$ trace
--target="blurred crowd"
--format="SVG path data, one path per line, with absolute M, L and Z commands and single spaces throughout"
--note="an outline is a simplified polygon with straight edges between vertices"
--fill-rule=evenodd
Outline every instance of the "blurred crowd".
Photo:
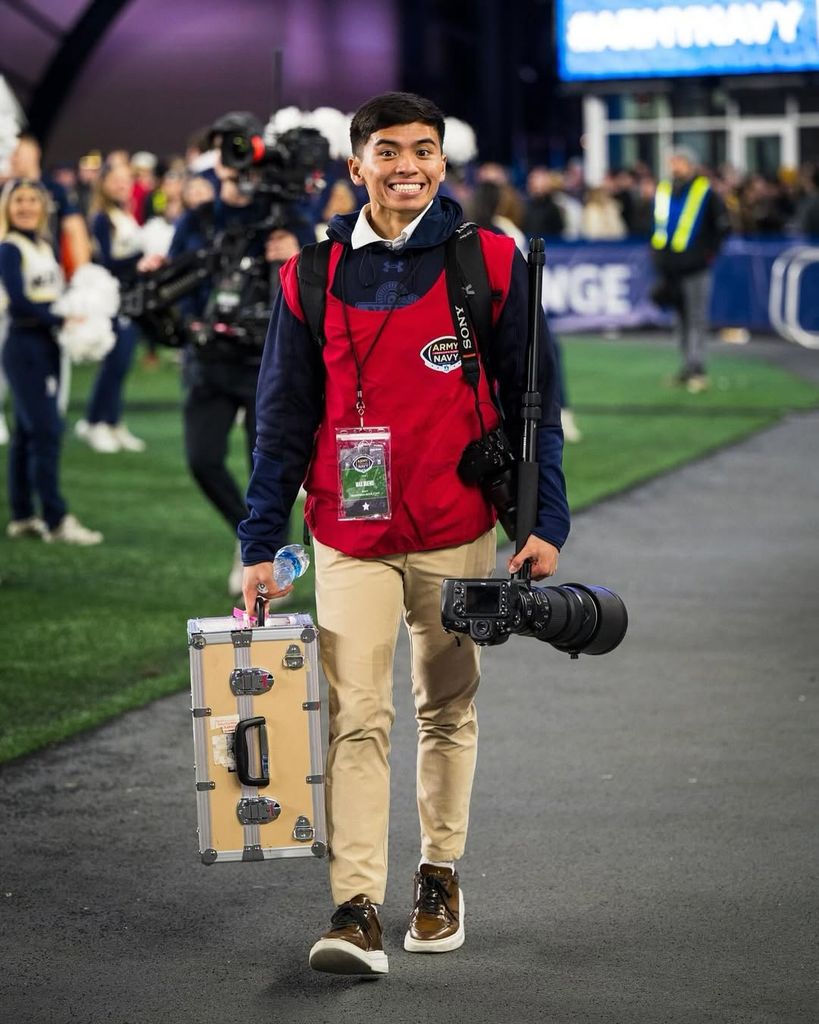
M 607 172 L 600 184 L 590 185 L 584 180 L 582 161 L 575 159 L 563 168 L 533 167 L 524 178 L 497 162 L 478 163 L 465 167 L 451 167 L 443 190 L 461 203 L 469 219 L 524 239 L 538 234 L 551 239 L 596 241 L 651 238 L 653 227 L 653 208 L 657 179 L 648 166 L 641 163 Z M 167 252 L 174 226 L 183 212 L 213 198 L 220 185 L 213 168 L 216 154 L 208 150 L 207 133 L 190 138 L 183 153 L 160 157 L 148 151 L 85 154 L 77 163 L 60 163 L 48 169 L 47 177 L 64 189 L 72 205 L 90 217 L 101 170 L 115 164 L 124 168 L 130 180 L 130 211 L 139 224 L 147 227 L 143 234 L 143 252 Z M 807 161 L 797 170 L 782 168 L 776 175 L 744 174 L 729 165 L 701 169 L 725 204 L 734 234 L 748 237 L 805 235 L 819 238 L 819 162 Z M 324 237 L 323 228 L 333 215 L 352 211 L 365 200 L 347 180 L 346 169 L 341 162 L 331 165 L 327 189 L 304 204 L 301 215 L 313 222 L 318 238 Z

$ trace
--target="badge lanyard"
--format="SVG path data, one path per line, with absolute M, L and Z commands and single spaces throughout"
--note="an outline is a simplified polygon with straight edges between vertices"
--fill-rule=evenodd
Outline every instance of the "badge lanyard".
M 368 428 L 364 427 L 363 369 L 384 331 L 397 305 L 398 293 L 395 301 L 388 309 L 363 357 L 359 359 L 350 326 L 344 284 L 344 261 L 348 252 L 345 247 L 340 268 L 341 280 L 340 290 L 345 329 L 356 368 L 356 409 L 360 423 L 359 427 L 336 428 L 336 448 L 338 471 L 338 517 L 340 521 L 391 519 L 391 432 L 389 426 Z
M 365 365 L 381 337 L 390 319 L 398 304 L 398 293 L 394 294 L 396 301 L 391 305 L 377 330 L 374 338 L 366 352 L 363 359 L 359 359 L 354 342 L 350 325 L 345 293 L 344 276 L 347 247 L 343 250 L 340 270 L 341 274 L 340 290 L 345 329 L 356 368 L 356 408 L 360 421 L 360 427 L 364 427 L 364 420 L 365 404 L 363 398 L 362 372 Z M 410 272 L 405 276 L 408 281 L 413 269 L 410 263 Z M 399 287 L 404 283 L 404 279 L 398 282 Z

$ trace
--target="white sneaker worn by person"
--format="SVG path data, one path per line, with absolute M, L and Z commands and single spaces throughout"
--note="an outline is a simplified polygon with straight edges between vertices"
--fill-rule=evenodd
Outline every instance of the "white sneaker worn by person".
M 83 546 L 91 546 L 101 543 L 104 535 L 98 531 L 92 530 L 82 525 L 74 515 L 67 513 L 56 528 L 46 533 L 43 539 L 49 543 L 62 543 Z
M 47 532 L 47 528 L 45 523 L 42 519 L 33 516 L 23 519 L 10 521 L 7 525 L 6 529 L 6 533 L 8 537 L 13 539 L 26 537 L 43 538 Z
M 103 422 L 100 422 L 89 425 L 85 439 L 92 450 L 102 453 L 115 453 L 119 451 L 121 447 L 120 443 L 109 424 Z
M 112 434 L 122 450 L 134 452 L 141 452 L 145 451 L 146 445 L 145 441 L 133 435 L 124 423 L 119 423 L 110 428 Z
M 88 421 L 84 419 L 79 419 L 74 426 L 74 432 L 77 437 L 82 440 L 87 440 L 90 427 Z

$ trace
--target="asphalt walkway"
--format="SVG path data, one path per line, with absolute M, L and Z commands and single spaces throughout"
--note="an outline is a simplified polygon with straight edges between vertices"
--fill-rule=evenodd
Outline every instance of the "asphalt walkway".
M 189 696 L 176 694 L 75 740 L 0 769 L 0 1019 L 11 1024 L 209 1024 L 213 1022 L 548 1022 L 552 1024 L 812 1024 L 818 1020 L 819 782 L 819 413 L 794 415 L 769 431 L 577 516 L 558 579 L 605 583 L 623 594 L 632 619 L 628 638 L 612 655 L 572 662 L 546 645 L 521 637 L 486 653 L 479 704 L 482 730 L 469 851 L 460 866 L 467 907 L 467 944 L 441 957 L 406 954 L 401 947 L 418 847 L 414 797 L 414 725 L 406 679 L 409 653 L 403 639 L 397 659 L 390 884 L 384 914 L 391 975 L 373 982 L 316 975 L 306 967 L 306 952 L 331 912 L 324 862 L 303 860 L 203 867 L 197 856 Z M 771 352 L 819 378 L 819 355 L 779 347 Z M 59 666 L 52 666 L 50 685 L 59 685 Z

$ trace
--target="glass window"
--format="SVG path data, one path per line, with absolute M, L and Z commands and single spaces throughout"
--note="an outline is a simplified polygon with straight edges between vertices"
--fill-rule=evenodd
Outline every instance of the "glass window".
M 753 116 L 776 115 L 785 113 L 785 106 L 786 90 L 779 88 L 770 88 L 768 89 L 750 89 L 731 91 L 731 98 L 739 104 L 739 113 L 744 116 Z
M 806 127 L 799 130 L 799 159 L 800 163 L 810 162 L 819 165 L 819 127 Z
M 674 144 L 688 147 L 693 150 L 703 164 L 707 167 L 715 169 L 726 161 L 726 134 L 722 131 L 699 131 L 695 132 L 675 132 L 674 137 Z
M 606 97 L 607 115 L 609 120 L 633 119 L 648 120 L 662 116 L 668 112 L 668 97 L 661 93 L 640 93 L 638 94 L 619 94 Z
M 720 116 L 724 115 L 726 107 L 726 94 L 720 90 L 705 91 L 697 87 L 682 85 L 671 95 L 671 111 L 675 117 L 687 117 Z

